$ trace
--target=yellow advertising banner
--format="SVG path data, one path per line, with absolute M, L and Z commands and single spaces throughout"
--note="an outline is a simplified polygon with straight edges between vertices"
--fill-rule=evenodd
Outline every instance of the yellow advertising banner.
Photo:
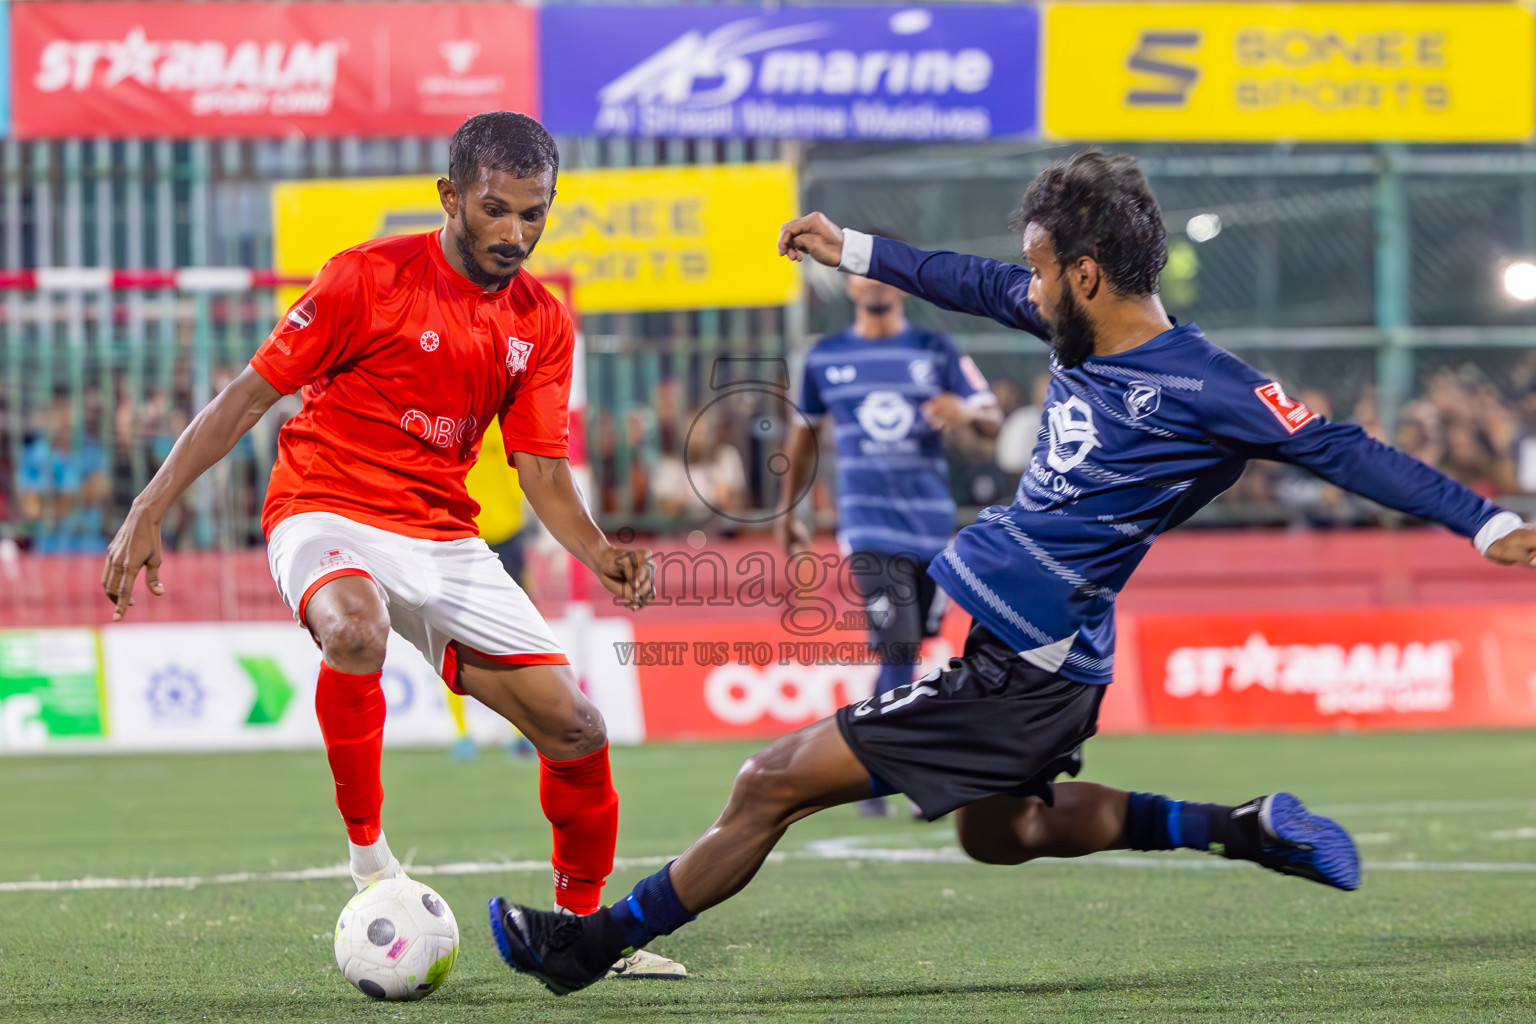
M 1516 4 L 1117 4 L 1053 4 L 1046 12 L 1042 127 L 1049 136 L 1084 139 L 1196 141 L 1518 141 L 1532 135 L 1536 104 L 1536 23 L 1529 8 Z
M 781 305 L 796 297 L 799 279 L 794 265 L 775 254 L 779 227 L 797 214 L 796 174 L 789 164 L 762 164 L 575 170 L 561 172 L 549 223 L 527 267 L 536 275 L 557 271 L 569 272 L 575 283 L 576 303 L 583 312 L 662 310 Z M 444 222 L 433 176 L 281 182 L 274 189 L 275 266 L 281 273 L 312 274 L 334 253 L 371 238 L 428 230 Z

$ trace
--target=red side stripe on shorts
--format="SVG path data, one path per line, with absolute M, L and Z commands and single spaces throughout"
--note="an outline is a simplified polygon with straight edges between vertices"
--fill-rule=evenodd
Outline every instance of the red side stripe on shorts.
M 308 587 L 300 598 L 298 612 L 299 623 L 307 628 L 305 613 L 309 601 L 315 592 L 325 584 L 343 576 L 356 575 L 364 576 L 372 579 L 371 575 L 364 570 L 353 567 L 351 568 L 341 568 L 324 574 L 318 578 Z

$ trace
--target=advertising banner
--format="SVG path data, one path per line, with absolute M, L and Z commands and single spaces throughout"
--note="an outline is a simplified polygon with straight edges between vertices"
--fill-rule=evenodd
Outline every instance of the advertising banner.
M 15 752 L 40 750 L 59 740 L 99 739 L 105 735 L 106 720 L 95 631 L 90 629 L 48 629 L 0 632 L 0 750 Z
M 321 655 L 306 631 L 289 622 L 114 625 L 100 629 L 107 699 L 111 710 L 110 748 L 120 750 L 241 750 L 321 747 L 313 703 Z M 604 715 L 613 743 L 638 743 L 645 735 L 634 669 L 613 665 L 613 642 L 630 637 L 627 620 L 567 617 L 549 622 L 559 642 L 572 653 L 573 667 L 585 690 Z M 384 742 L 390 746 L 450 746 L 459 736 L 443 681 L 411 645 L 391 633 L 381 681 L 387 708 Z M 87 668 L 91 701 L 98 690 L 94 630 L 0 634 L 0 658 L 7 657 L 6 637 L 53 637 L 51 669 L 56 705 L 86 709 L 84 672 L 69 676 L 63 671 Z M 462 701 L 468 734 L 481 744 L 502 744 L 514 736 L 507 721 L 471 698 Z M 33 661 L 14 656 L 23 682 L 38 690 Z M 91 723 L 83 710 L 63 724 L 80 736 Z M 7 670 L 8 661 L 0 661 L 0 696 L 9 693 Z M 44 722 L 56 728 L 44 697 Z M 58 694 L 73 697 L 74 704 L 63 704 Z M 593 650 L 607 659 L 583 656 Z M 75 646 L 61 642 L 67 632 Z
M 575 283 L 576 304 L 584 312 L 655 310 L 781 305 L 794 299 L 799 279 L 793 264 L 777 255 L 774 245 L 780 225 L 797 215 L 796 172 L 787 164 L 757 163 L 729 165 L 563 171 L 547 227 L 528 265 L 535 276 L 557 270 L 570 273 Z M 274 187 L 275 269 L 283 273 L 312 274 L 334 253 L 371 238 L 432 229 L 444 223 L 433 177 L 397 177 L 286 182 Z
M 1033 5 L 914 7 L 887 6 L 799 7 L 553 5 L 540 9 L 544 123 L 555 133 L 609 136 L 759 137 L 818 139 L 971 140 L 1032 134 L 1036 128 L 1036 87 L 1039 16 Z
M 1047 7 L 1042 75 L 1044 133 L 1057 137 L 1102 140 L 1240 141 L 1244 140 L 1486 142 L 1526 139 L 1533 131 L 1536 32 L 1530 8 L 1519 4 L 1060 4 Z
M 1317 731 L 1339 729 L 1401 729 L 1536 725 L 1536 636 L 1530 628 L 1536 608 L 1504 605 L 1359 609 L 1348 611 L 1260 612 L 1139 616 L 1136 634 L 1148 725 L 1154 730 Z
M 470 114 L 491 109 L 514 109 L 538 115 L 535 10 L 512 4 L 399 3 L 295 4 L 241 2 L 210 4 L 164 0 L 160 2 L 57 2 L 16 4 L 12 23 L 15 133 L 20 137 L 95 136 L 270 136 L 290 133 L 393 136 L 450 133 Z

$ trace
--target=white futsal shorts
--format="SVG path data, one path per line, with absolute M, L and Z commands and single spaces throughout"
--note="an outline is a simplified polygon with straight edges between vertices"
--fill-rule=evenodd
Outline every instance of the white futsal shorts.
M 400 535 L 326 512 L 304 512 L 285 519 L 274 528 L 268 544 L 269 565 L 281 595 L 302 626 L 307 601 L 324 584 L 343 575 L 364 575 L 374 580 L 384 598 L 393 630 L 417 648 L 454 691 L 462 693 L 457 680 L 458 650 L 468 650 L 490 660 L 512 665 L 570 664 L 547 624 L 483 539 L 430 540 Z

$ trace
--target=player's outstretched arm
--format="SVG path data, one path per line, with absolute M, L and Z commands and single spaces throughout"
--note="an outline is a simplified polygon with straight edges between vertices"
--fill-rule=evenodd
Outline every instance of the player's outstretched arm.
M 165 592 L 157 576 L 161 560 L 161 524 L 167 511 L 194 480 L 223 457 L 281 396 L 280 392 L 249 366 L 196 416 L 178 438 L 169 455 L 143 492 L 135 499 L 124 522 L 109 547 L 101 581 L 107 598 L 115 604 L 114 621 L 120 620 L 133 602 L 132 591 L 140 569 L 147 568 L 146 586 L 157 597 Z
M 815 428 L 803 422 L 796 422 L 792 428 L 782 453 L 788 460 L 788 466 L 782 477 L 781 491 L 776 505 L 773 529 L 776 543 L 790 556 L 809 549 L 811 540 L 809 529 L 800 517 L 797 500 L 806 493 L 816 468 L 817 436 Z
M 574 482 L 567 459 L 539 456 L 519 451 L 512 455 L 522 491 L 539 519 L 562 546 L 596 574 L 608 591 L 621 598 L 627 607 L 636 611 L 645 606 L 656 594 L 648 550 L 614 547 L 594 521 Z
M 819 211 L 789 222 L 782 226 L 778 242 L 778 253 L 798 262 L 807 255 L 820 263 L 885 282 L 944 309 L 986 317 L 1045 339 L 1050 333 L 1027 298 L 1031 274 L 1023 267 L 1002 261 L 944 251 L 925 251 L 895 240 L 842 229 Z

